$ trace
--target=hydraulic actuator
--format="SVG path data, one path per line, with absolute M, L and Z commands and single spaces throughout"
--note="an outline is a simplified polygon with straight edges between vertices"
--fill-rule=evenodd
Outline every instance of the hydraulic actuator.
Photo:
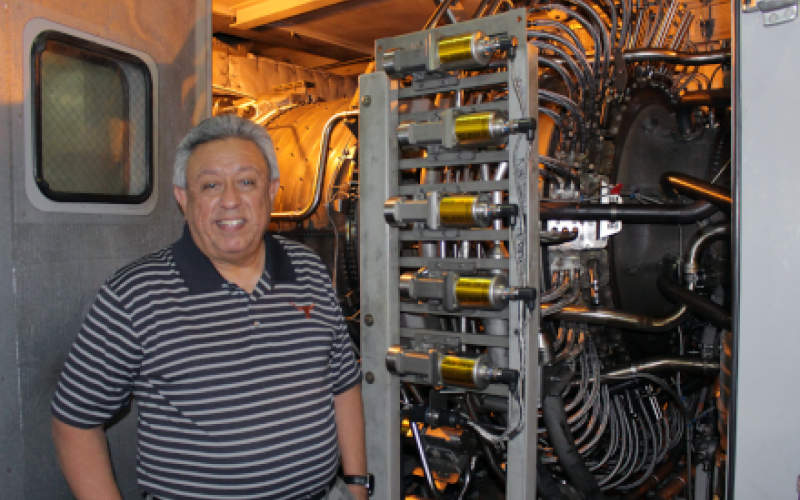
M 382 62 L 382 69 L 388 74 L 395 77 L 399 77 L 426 72 L 443 72 L 457 70 L 480 68 L 488 66 L 494 56 L 504 54 L 509 60 L 515 58 L 518 43 L 516 36 L 502 35 L 489 36 L 480 31 L 474 31 L 451 36 L 446 36 L 436 39 L 431 36 L 415 47 L 391 49 L 383 53 Z
M 398 344 L 390 348 L 386 355 L 386 365 L 389 372 L 398 376 L 414 375 L 433 387 L 454 386 L 477 390 L 482 390 L 494 383 L 501 383 L 513 387 L 518 381 L 518 372 L 509 369 L 493 367 L 489 356 L 485 354 L 473 356 L 447 354 L 435 349 L 421 350 L 407 350 Z
M 471 227 L 482 228 L 490 226 L 495 219 L 510 219 L 518 215 L 518 205 L 492 203 L 491 196 L 487 194 L 473 195 L 447 195 L 436 191 L 427 193 L 427 198 L 423 200 L 410 200 L 400 197 L 392 197 L 384 204 L 384 217 L 387 223 L 394 227 L 404 226 L 410 223 L 424 223 L 428 229 L 450 228 L 449 227 L 467 228 Z
M 507 278 L 501 274 L 489 276 L 462 276 L 454 272 L 444 272 L 441 277 L 428 277 L 419 273 L 405 273 L 400 276 L 399 285 L 400 298 L 434 301 L 441 303 L 445 311 L 457 311 L 463 309 L 504 310 L 510 300 L 522 300 L 528 302 L 534 301 L 536 297 L 536 290 L 532 288 L 508 286 Z
M 524 118 L 509 120 L 502 112 L 494 111 L 460 114 L 458 110 L 448 109 L 441 112 L 442 120 L 423 122 L 410 121 L 401 123 L 397 128 L 397 138 L 401 147 L 421 147 L 440 146 L 446 148 L 478 148 L 497 147 L 506 144 L 510 134 L 525 134 L 529 141 L 533 139 L 536 128 L 536 120 L 531 118 Z

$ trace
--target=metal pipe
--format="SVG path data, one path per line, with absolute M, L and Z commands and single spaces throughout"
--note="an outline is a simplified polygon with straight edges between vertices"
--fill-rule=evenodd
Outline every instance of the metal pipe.
M 705 219 L 717 212 L 717 207 L 706 201 L 698 201 L 693 204 L 682 205 L 678 204 L 662 205 L 606 204 L 580 204 L 560 202 L 540 202 L 540 220 L 573 220 L 590 221 L 605 220 L 639 224 L 686 224 Z
M 723 50 L 698 53 L 680 52 L 673 50 L 658 48 L 649 48 L 645 49 L 637 49 L 625 51 L 623 55 L 626 62 L 661 62 L 691 66 L 698 66 L 716 64 L 729 64 L 731 60 L 731 54 L 730 50 Z
M 692 107 L 705 106 L 715 108 L 723 108 L 731 105 L 731 88 L 723 88 L 707 90 L 689 91 L 681 95 L 680 100 L 680 106 L 685 107 Z
M 694 287 L 696 279 L 696 274 L 699 268 L 699 260 L 702 253 L 710 244 L 721 239 L 730 238 L 732 234 L 731 224 L 718 224 L 707 226 L 695 234 L 690 242 L 685 254 L 683 268 L 684 283 L 687 289 L 692 290 Z
M 672 26 L 673 19 L 679 4 L 678 0 L 673 0 L 662 22 L 655 39 L 655 47 L 662 47 Z
M 422 30 L 428 30 L 436 27 L 436 26 L 445 12 L 449 12 L 448 21 L 449 19 L 452 25 L 453 22 L 452 13 L 449 9 L 454 0 L 434 0 L 438 5 L 436 9 L 424 26 Z
M 663 356 L 646 359 L 632 364 L 628 367 L 618 368 L 612 370 L 608 370 L 601 373 L 601 378 L 607 379 L 611 377 L 633 376 L 639 373 L 651 373 L 665 371 L 683 371 L 695 373 L 702 373 L 706 374 L 719 372 L 720 367 L 719 363 L 696 358 L 692 358 L 677 356 Z
M 484 16 L 485 13 L 488 7 L 491 0 L 482 0 L 472 17 L 472 19 L 476 19 Z
M 612 327 L 649 333 L 662 333 L 672 330 L 685 321 L 688 316 L 688 309 L 682 304 L 673 312 L 665 316 L 657 317 L 599 308 L 590 308 L 583 306 L 567 306 L 551 317 L 556 320 L 585 323 Z M 539 307 L 545 307 L 544 303 Z
M 669 50 L 679 50 L 683 46 L 690 29 L 692 23 L 695 17 L 694 13 L 687 12 L 678 27 L 672 41 L 669 46 Z
M 323 130 L 316 172 L 313 184 L 314 188 L 312 198 L 307 206 L 303 209 L 299 211 L 277 212 L 273 212 L 271 216 L 271 221 L 282 221 L 300 222 L 309 218 L 319 206 L 322 194 L 322 185 L 324 180 L 327 163 L 327 159 L 331 137 L 335 125 L 347 118 L 359 116 L 359 111 L 343 111 L 332 116 L 327 122 Z
M 704 200 L 711 203 L 724 210 L 730 213 L 732 201 L 730 190 L 703 180 L 678 172 L 665 172 L 660 179 L 660 183 L 664 192 L 669 196 L 673 196 L 676 194 L 682 194 L 697 200 Z

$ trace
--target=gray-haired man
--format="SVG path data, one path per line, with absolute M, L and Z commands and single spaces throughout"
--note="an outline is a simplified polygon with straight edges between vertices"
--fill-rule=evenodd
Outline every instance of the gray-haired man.
M 187 134 L 177 150 L 173 191 L 187 221 L 182 239 L 119 270 L 103 285 L 64 366 L 53 403 L 53 433 L 62 469 L 75 495 L 81 500 L 121 498 L 111 468 L 102 426 L 135 396 L 139 410 L 139 486 L 150 499 L 314 499 L 367 498 L 367 490 L 359 484 L 366 475 L 360 372 L 326 271 L 318 257 L 301 245 L 267 233 L 274 197 L 279 187 L 279 171 L 271 139 L 263 128 L 232 115 L 206 120 Z M 340 461 L 345 473 L 356 483 L 346 487 L 335 478 Z

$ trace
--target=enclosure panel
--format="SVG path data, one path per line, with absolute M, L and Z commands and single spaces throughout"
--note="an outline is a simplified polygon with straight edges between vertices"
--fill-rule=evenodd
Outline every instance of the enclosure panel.
M 795 91 L 800 69 L 796 63 L 795 47 L 800 43 L 800 23 L 795 21 L 768 28 L 763 26 L 761 12 L 740 14 L 737 42 L 738 60 L 737 126 L 735 148 L 739 196 L 737 209 L 738 233 L 735 238 L 739 271 L 738 302 L 738 342 L 734 351 L 738 366 L 734 365 L 735 383 L 733 461 L 730 473 L 733 485 L 730 497 L 742 500 L 796 498 L 797 493 L 800 470 L 800 428 L 797 424 L 800 406 L 794 387 L 800 378 L 800 365 L 797 361 L 800 343 L 793 317 L 798 305 L 792 288 L 800 279 L 800 261 L 797 257 L 800 246 L 797 217 L 797 111 L 800 107 L 800 95 Z
M 171 170 L 176 145 L 191 125 L 208 114 L 210 87 L 210 2 L 205 0 L 124 1 L 15 0 L 8 2 L 0 23 L 0 60 L 4 69 L 0 94 L 0 187 L 0 364 L 0 403 L 0 441 L 4 447 L 0 465 L 0 492 L 7 499 L 53 499 L 72 498 L 57 464 L 50 434 L 49 406 L 62 363 L 98 288 L 114 270 L 140 256 L 169 244 L 179 236 L 183 220 L 173 200 Z M 155 121 L 158 127 L 158 148 L 154 152 L 158 181 L 161 186 L 155 210 L 148 216 L 134 216 L 46 213 L 32 206 L 25 193 L 23 100 L 28 90 L 23 84 L 23 31 L 30 20 L 41 18 L 148 54 L 156 62 L 159 84 L 153 94 L 161 96 Z M 125 499 L 141 499 L 136 484 L 135 411 L 109 430 L 109 441 L 117 478 Z

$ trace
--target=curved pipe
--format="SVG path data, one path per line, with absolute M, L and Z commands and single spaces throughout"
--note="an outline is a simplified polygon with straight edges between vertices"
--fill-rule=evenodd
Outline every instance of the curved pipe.
M 539 160 L 545 167 L 556 175 L 565 179 L 569 179 L 577 190 L 580 188 L 580 176 L 572 167 L 562 162 L 548 156 L 540 155 Z
M 685 321 L 688 316 L 688 310 L 685 306 L 681 306 L 670 314 L 662 317 L 657 317 L 599 308 L 590 308 L 583 306 L 567 306 L 551 317 L 556 320 L 585 323 L 639 331 L 647 333 L 662 333 L 672 330 Z M 539 307 L 550 307 L 546 303 Z
M 347 118 L 359 116 L 359 111 L 343 111 L 332 116 L 324 126 L 315 176 L 313 185 L 314 189 L 311 200 L 305 208 L 299 211 L 279 212 L 273 212 L 271 216 L 271 221 L 282 221 L 300 222 L 309 218 L 319 206 L 322 195 L 322 185 L 324 180 L 330 141 L 334 127 L 341 121 Z
M 690 66 L 698 66 L 716 64 L 728 64 L 731 60 L 731 54 L 730 50 L 713 51 L 698 53 L 681 52 L 665 49 L 648 48 L 646 49 L 637 49 L 625 51 L 623 55 L 626 62 L 660 62 Z
M 732 330 L 732 322 L 731 313 L 721 306 L 704 297 L 699 295 L 692 291 L 687 289 L 676 283 L 663 271 L 659 276 L 657 284 L 659 290 L 664 296 L 673 301 L 683 304 L 696 315 L 708 321 L 717 326 L 728 330 Z
M 694 199 L 707 201 L 730 213 L 732 201 L 730 190 L 719 186 L 714 185 L 709 182 L 678 172 L 665 172 L 660 179 L 660 183 L 666 195 L 682 194 Z
M 683 267 L 684 279 L 686 286 L 690 290 L 694 288 L 694 276 L 699 268 L 699 259 L 705 249 L 712 243 L 719 240 L 732 237 L 732 229 L 730 224 L 718 224 L 716 225 L 710 225 L 705 227 L 694 235 L 691 240 L 685 254 Z
M 559 202 L 540 202 L 540 220 L 573 220 L 590 221 L 605 220 L 641 224 L 687 224 L 708 218 L 717 211 L 717 207 L 706 201 L 699 201 L 690 205 L 645 205 L 623 204 L 579 204 Z
M 634 363 L 627 367 L 605 371 L 601 373 L 601 377 L 610 377 L 633 376 L 639 373 L 651 373 L 665 371 L 681 371 L 707 374 L 720 371 L 720 364 L 700 359 L 677 356 L 663 356 L 661 357 L 651 358 Z

